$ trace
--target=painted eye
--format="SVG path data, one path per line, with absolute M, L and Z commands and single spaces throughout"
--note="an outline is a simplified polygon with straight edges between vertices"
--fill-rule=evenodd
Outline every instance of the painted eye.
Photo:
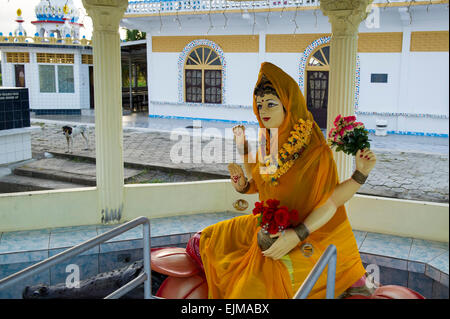
M 260 104 L 258 104 L 257 107 L 259 110 L 262 109 L 262 105 Z
M 277 104 L 273 103 L 269 103 L 268 106 L 269 108 L 277 106 Z

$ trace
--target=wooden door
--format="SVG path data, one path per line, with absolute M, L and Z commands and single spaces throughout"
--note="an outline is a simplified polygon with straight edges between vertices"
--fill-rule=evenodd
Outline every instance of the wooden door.
M 25 87 L 25 74 L 24 65 L 16 64 L 15 67 L 15 86 L 18 87 Z
M 94 101 L 94 77 L 93 66 L 89 66 L 89 83 L 90 101 L 90 109 L 94 109 L 95 104 Z

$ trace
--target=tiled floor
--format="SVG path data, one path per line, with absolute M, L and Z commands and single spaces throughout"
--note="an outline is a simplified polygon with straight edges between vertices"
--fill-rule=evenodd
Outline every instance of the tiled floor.
M 364 232 L 355 230 L 354 234 L 360 251 L 362 261 L 365 265 L 374 264 L 379 266 L 384 276 L 380 281 L 385 284 L 402 284 L 418 291 L 430 297 L 438 295 L 440 291 L 448 290 L 448 276 L 449 248 L 448 243 L 438 242 L 373 233 Z M 95 225 L 38 230 L 0 233 L 0 279 L 73 246 L 112 229 L 115 226 Z M 72 263 L 84 266 L 80 273 L 82 280 L 100 272 L 120 267 L 128 262 L 142 258 L 142 226 L 138 226 L 68 261 L 56 266 L 39 276 L 35 277 L 36 281 L 30 280 L 26 282 L 46 282 L 52 284 L 62 282 L 67 275 L 66 266 Z M 240 215 L 239 213 L 224 212 L 220 213 L 199 214 L 152 219 L 151 226 L 152 247 L 184 245 L 194 233 L 212 224 Z M 0 291 L 0 298 L 20 298 L 21 287 L 17 287 L 15 293 L 7 293 Z

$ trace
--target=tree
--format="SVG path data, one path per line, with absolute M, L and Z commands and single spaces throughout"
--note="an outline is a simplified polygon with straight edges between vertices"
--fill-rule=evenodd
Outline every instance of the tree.
M 146 39 L 146 33 L 138 30 L 132 30 L 126 29 L 126 41 L 133 41 Z

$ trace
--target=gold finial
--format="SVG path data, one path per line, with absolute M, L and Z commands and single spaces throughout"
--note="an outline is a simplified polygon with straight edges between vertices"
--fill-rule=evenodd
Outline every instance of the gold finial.
M 64 13 L 67 14 L 69 13 L 69 9 L 67 5 L 64 5 L 63 10 Z
M 20 17 L 22 13 L 21 9 L 19 8 L 17 11 L 17 16 L 19 16 Z

